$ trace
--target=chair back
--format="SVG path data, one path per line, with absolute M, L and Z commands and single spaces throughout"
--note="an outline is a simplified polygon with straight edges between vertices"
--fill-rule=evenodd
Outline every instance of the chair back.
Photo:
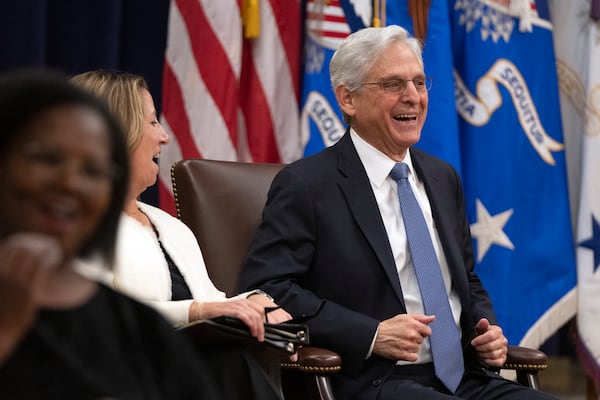
M 186 159 L 175 163 L 171 169 L 171 175 L 176 206 L 178 216 L 194 233 L 200 245 L 209 275 L 216 286 L 230 297 L 238 292 L 238 277 L 253 236 L 262 218 L 262 211 L 266 201 L 268 189 L 274 177 L 285 164 L 268 164 L 221 161 L 204 159 Z

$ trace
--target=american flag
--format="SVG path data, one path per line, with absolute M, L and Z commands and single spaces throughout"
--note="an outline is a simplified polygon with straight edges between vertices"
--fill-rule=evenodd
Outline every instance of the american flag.
M 299 130 L 299 85 L 301 26 L 301 0 L 173 0 L 170 9 L 167 45 L 163 76 L 162 124 L 170 136 L 171 143 L 163 148 L 160 163 L 159 195 L 161 208 L 174 213 L 170 175 L 171 164 L 183 158 L 205 158 L 234 161 L 267 162 L 290 162 L 303 156 Z

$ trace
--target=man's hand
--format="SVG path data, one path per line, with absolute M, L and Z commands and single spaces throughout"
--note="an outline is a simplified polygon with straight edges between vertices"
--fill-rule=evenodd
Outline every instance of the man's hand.
M 505 363 L 507 355 L 507 347 L 508 341 L 504 335 L 502 329 L 496 325 L 491 325 L 486 318 L 482 318 L 475 326 L 476 337 L 471 342 L 472 347 L 475 349 L 481 361 L 492 367 L 500 367 Z
M 432 334 L 429 325 L 436 317 L 432 315 L 410 314 L 399 314 L 391 318 L 380 322 L 377 335 L 373 349 L 373 353 L 385 358 L 397 360 L 412 361 L 417 361 L 421 345 L 424 339 Z

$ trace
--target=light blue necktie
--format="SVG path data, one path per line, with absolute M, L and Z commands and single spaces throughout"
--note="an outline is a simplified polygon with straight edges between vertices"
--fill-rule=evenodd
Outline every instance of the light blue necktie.
M 435 315 L 435 320 L 430 325 L 432 332 L 430 339 L 432 357 L 436 375 L 453 394 L 456 390 L 464 374 L 464 366 L 461 343 L 458 329 L 454 320 L 446 292 L 440 267 L 423 214 L 411 189 L 408 179 L 408 165 L 404 163 L 397 163 L 393 168 L 390 175 L 398 184 L 398 194 L 409 246 L 422 299 L 425 313 L 429 315 Z

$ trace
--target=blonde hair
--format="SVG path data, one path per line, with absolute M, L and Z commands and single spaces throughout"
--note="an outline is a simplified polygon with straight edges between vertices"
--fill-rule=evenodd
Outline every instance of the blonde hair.
M 124 72 L 99 70 L 82 73 L 71 78 L 71 82 L 77 86 L 92 92 L 106 101 L 110 110 L 118 119 L 126 136 L 127 148 L 130 153 L 137 148 L 141 141 L 142 137 L 142 129 L 144 122 L 144 113 L 143 106 L 142 89 L 148 90 L 148 86 L 144 79 L 140 76 Z

